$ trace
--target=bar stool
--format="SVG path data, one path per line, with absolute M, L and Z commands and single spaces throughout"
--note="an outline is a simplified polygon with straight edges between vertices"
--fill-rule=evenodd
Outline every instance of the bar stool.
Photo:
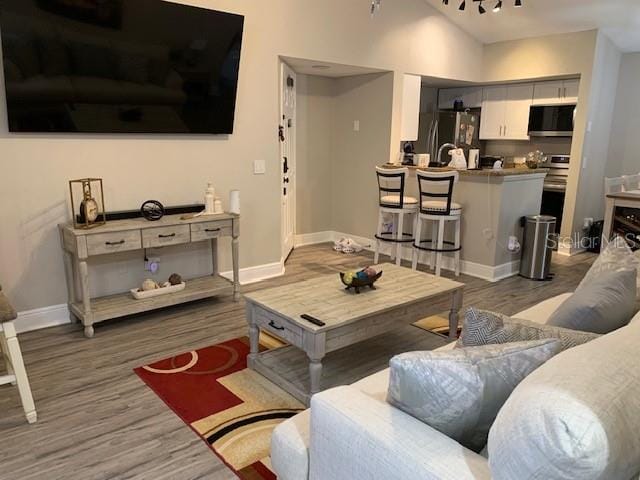
M 2 327 L 0 331 L 0 357 L 4 356 L 7 369 L 7 375 L 0 375 L 0 385 L 11 384 L 17 386 L 27 421 L 34 424 L 37 420 L 37 415 L 29 383 L 15 329 L 14 321 L 17 316 L 15 311 L 1 291 L 0 292 L 0 323 Z
M 418 171 L 417 175 L 420 198 L 420 207 L 415 226 L 415 239 L 413 247 L 412 268 L 416 270 L 420 251 L 431 252 L 429 266 L 435 266 L 435 275 L 440 276 L 441 272 L 443 253 L 453 252 L 455 261 L 455 275 L 460 276 L 460 258 L 461 242 L 460 235 L 462 206 L 452 201 L 454 184 L 458 182 L 459 176 L 457 171 L 443 172 L 428 172 Z M 444 240 L 444 235 L 447 222 L 455 222 L 455 234 L 453 242 Z M 421 240 L 423 221 L 431 222 L 432 230 L 432 240 Z M 445 248 L 446 244 L 451 248 Z
M 392 246 L 391 257 L 392 261 L 395 255 L 396 264 L 401 265 L 403 244 L 413 243 L 413 233 L 404 233 L 404 215 L 417 214 L 418 210 L 418 202 L 416 198 L 405 195 L 405 189 L 409 172 L 408 168 L 393 169 L 376 167 L 376 171 L 379 190 L 379 217 L 377 229 L 374 263 L 378 263 L 381 242 L 388 242 L 396 244 L 395 253 Z M 385 214 L 393 216 L 393 232 L 383 232 L 384 218 Z

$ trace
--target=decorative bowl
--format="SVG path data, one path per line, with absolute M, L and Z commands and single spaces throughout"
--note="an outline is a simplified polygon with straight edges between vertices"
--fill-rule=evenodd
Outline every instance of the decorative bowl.
M 381 277 L 383 272 L 381 271 L 374 276 L 364 279 L 354 277 L 349 285 L 345 280 L 345 273 L 343 272 L 340 273 L 340 278 L 342 282 L 345 286 L 345 290 L 354 289 L 356 294 L 359 294 L 361 288 L 368 287 L 371 289 L 375 290 L 376 288 L 374 284 Z

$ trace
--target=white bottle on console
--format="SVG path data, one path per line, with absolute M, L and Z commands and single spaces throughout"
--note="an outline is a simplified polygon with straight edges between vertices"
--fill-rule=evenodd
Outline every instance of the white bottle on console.
M 205 193 L 205 215 L 216 214 L 215 205 L 215 189 L 211 183 L 209 183 Z

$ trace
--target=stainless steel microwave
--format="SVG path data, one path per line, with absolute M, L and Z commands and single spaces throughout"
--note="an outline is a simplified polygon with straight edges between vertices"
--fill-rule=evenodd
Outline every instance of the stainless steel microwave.
M 544 137 L 569 137 L 573 136 L 576 105 L 553 105 L 551 106 L 531 106 L 530 111 L 528 134 L 531 136 Z

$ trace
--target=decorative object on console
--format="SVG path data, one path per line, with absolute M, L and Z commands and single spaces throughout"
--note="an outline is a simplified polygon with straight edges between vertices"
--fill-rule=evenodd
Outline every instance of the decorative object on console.
M 539 150 L 529 152 L 526 156 L 525 162 L 528 168 L 533 169 L 537 169 L 539 165 L 545 162 L 546 158 L 543 152 Z
M 486 13 L 485 7 L 484 9 L 483 2 L 490 0 L 472 0 L 472 2 L 478 3 L 478 11 L 481 16 Z M 501 11 L 503 6 L 503 0 L 497 0 L 497 2 L 492 10 L 493 13 L 497 13 Z M 462 0 L 462 1 L 459 5 L 458 10 L 463 12 L 466 8 L 466 0 Z M 514 8 L 518 8 L 522 7 L 522 0 L 514 0 Z M 446 7 L 449 3 L 449 0 L 441 0 Z M 372 15 L 373 13 L 373 5 L 372 7 Z
M 163 204 L 156 200 L 146 200 L 141 207 L 140 212 L 144 218 L 150 221 L 156 221 L 161 219 L 165 214 L 165 210 Z
M 104 193 L 102 179 L 96 178 L 83 178 L 85 179 L 71 180 L 69 182 L 70 198 L 74 228 L 85 229 L 89 229 L 106 223 L 106 218 L 104 204 Z M 78 213 L 74 210 L 78 204 Z M 94 194 L 94 190 L 100 190 Z M 80 196 L 83 200 L 78 200 Z
M 340 278 L 342 282 L 346 287 L 346 290 L 355 289 L 356 294 L 360 294 L 360 289 L 366 287 L 375 290 L 375 283 L 382 275 L 382 271 L 378 272 L 372 267 L 368 267 L 364 269 L 356 272 L 354 271 L 340 272 Z
M 561 351 L 561 342 L 555 338 L 535 341 L 511 343 L 503 345 L 491 345 L 436 352 L 427 351 L 406 353 L 393 357 L 390 362 L 389 386 L 387 400 L 390 404 L 434 428 L 477 453 L 485 447 L 490 429 L 500 409 L 514 389 L 525 377 Z
M 184 290 L 186 287 L 186 283 L 182 281 L 182 277 L 179 274 L 175 273 L 169 277 L 168 281 L 160 285 L 152 279 L 148 279 L 143 282 L 140 288 L 131 290 L 133 297 L 138 300 L 145 299 L 176 292 Z
M 240 190 L 231 190 L 229 196 L 229 213 L 240 215 Z

